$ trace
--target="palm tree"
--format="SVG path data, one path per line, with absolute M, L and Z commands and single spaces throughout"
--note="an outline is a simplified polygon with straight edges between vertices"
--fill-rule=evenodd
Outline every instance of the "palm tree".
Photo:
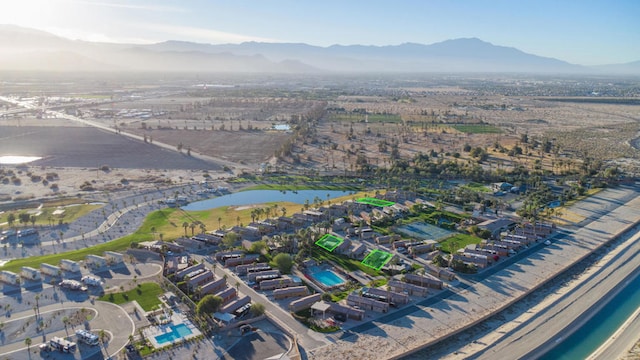
M 35 297 L 37 311 L 39 314 L 39 304 L 40 294 L 37 294 Z
M 217 219 L 219 224 L 219 229 L 221 229 L 221 222 L 222 218 L 221 217 L 217 217 L 219 218 Z
M 26 337 L 24 341 L 28 349 L 29 357 L 31 357 L 30 352 L 30 347 L 32 343 L 32 339 L 30 337 Z
M 68 326 L 70 321 L 68 317 L 66 316 L 62 319 L 65 329 L 65 331 L 68 337 Z
M 185 222 L 182 223 L 182 226 L 184 229 L 185 236 L 187 236 L 187 228 L 189 227 L 189 223 L 185 221 Z
M 11 227 L 12 227 L 15 222 L 16 218 L 15 214 L 11 213 L 10 213 L 7 218 L 7 222 L 10 228 Z
M 199 226 L 200 229 L 203 234 L 206 232 L 206 225 L 204 223 L 200 223 Z
M 194 236 L 194 232 L 196 227 L 196 225 L 193 221 L 189 226 L 191 230 L 192 234 L 192 236 Z
M 284 218 L 286 215 L 287 211 L 286 207 L 283 206 L 281 209 L 282 215 Z
M 99 338 L 103 348 L 104 348 L 105 352 L 107 356 L 107 358 L 109 358 L 109 354 L 108 353 L 105 344 L 105 340 L 107 336 L 106 332 L 104 330 L 100 330 L 99 334 Z

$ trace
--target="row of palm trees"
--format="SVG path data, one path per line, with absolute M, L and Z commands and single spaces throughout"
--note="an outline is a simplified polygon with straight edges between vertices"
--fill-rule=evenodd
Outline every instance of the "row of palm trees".
M 274 205 L 263 208 L 256 208 L 251 211 L 252 222 L 259 221 L 263 214 L 265 216 L 265 220 L 273 216 L 278 216 L 278 210 L 281 212 L 282 216 L 286 216 L 287 210 L 284 206 L 282 208 L 278 209 L 278 204 L 272 204 Z
M 185 236 L 187 236 L 187 229 L 190 228 L 192 236 L 195 234 L 195 230 L 197 226 L 199 228 L 201 233 L 205 233 L 206 231 L 206 226 L 203 222 L 199 221 L 195 221 L 190 223 L 186 221 L 182 223 L 182 227 L 184 228 Z

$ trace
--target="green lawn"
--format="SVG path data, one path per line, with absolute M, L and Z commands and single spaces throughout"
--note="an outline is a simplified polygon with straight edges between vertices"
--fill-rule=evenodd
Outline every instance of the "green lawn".
M 105 295 L 99 298 L 99 300 L 104 301 L 111 302 L 115 304 L 123 304 L 135 300 L 146 311 L 151 311 L 158 307 L 161 303 L 159 296 L 163 293 L 163 289 L 156 283 L 141 283 L 136 288 L 126 292 L 114 293 Z
M 441 250 L 446 253 L 450 253 L 451 251 L 452 243 L 454 248 L 453 250 L 454 252 L 470 244 L 479 244 L 482 239 L 471 235 L 463 234 L 457 234 L 450 237 L 440 242 Z
M 15 227 L 28 227 L 33 226 L 31 222 L 24 224 L 20 224 L 18 221 L 19 214 L 23 213 L 27 213 L 35 215 L 35 225 L 39 225 L 43 226 L 52 224 L 58 224 L 58 221 L 61 220 L 66 223 L 70 223 L 92 211 L 103 207 L 103 205 L 96 204 L 92 205 L 86 204 L 77 204 L 79 205 L 67 206 L 69 205 L 63 207 L 64 211 L 63 215 L 53 215 L 53 212 L 57 210 L 58 206 L 44 207 L 38 210 L 34 209 L 19 209 L 5 212 L 0 215 L 0 223 L 6 223 L 9 214 L 13 213 L 16 219 L 13 225 Z
M 452 128 L 456 130 L 464 133 L 475 134 L 487 134 L 502 133 L 501 129 L 492 125 L 478 124 L 456 124 L 454 125 L 448 125 Z
M 471 182 L 467 184 L 462 187 L 467 188 L 474 191 L 486 193 L 490 193 L 493 191 L 486 186 L 482 184 L 474 182 Z

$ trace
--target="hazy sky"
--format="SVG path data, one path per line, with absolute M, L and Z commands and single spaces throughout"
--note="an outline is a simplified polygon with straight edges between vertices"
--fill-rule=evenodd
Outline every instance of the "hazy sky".
M 526 52 L 586 65 L 640 61 L 640 0 L 380 0 L 86 0 L 3 0 L 0 15 L 0 24 L 12 24 L 46 30 L 68 38 L 98 41 L 147 43 L 169 40 L 181 40 L 210 43 L 237 43 L 245 41 L 300 42 L 323 46 L 335 44 L 393 45 L 408 42 L 428 44 L 461 37 L 476 37 L 494 44 L 515 47 Z

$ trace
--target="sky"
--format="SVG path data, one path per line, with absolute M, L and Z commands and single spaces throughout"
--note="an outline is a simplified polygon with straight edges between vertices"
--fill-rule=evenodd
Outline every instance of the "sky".
M 251 41 L 304 43 L 321 46 L 337 44 L 394 45 L 408 42 L 430 44 L 456 38 L 475 37 L 497 45 L 514 47 L 526 52 L 583 65 L 622 63 L 640 60 L 640 0 L 315 0 L 12 0 L 2 0 L 0 24 L 9 24 L 44 30 L 67 38 L 94 41 L 134 43 L 151 43 L 169 40 L 178 40 L 217 44 Z

